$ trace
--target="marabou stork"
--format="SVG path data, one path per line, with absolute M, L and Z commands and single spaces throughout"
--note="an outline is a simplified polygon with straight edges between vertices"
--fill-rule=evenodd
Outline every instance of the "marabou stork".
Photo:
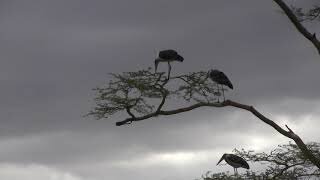
M 234 168 L 234 172 L 235 174 L 238 173 L 237 170 L 237 168 L 241 167 L 244 168 L 249 169 L 249 165 L 248 164 L 242 157 L 232 154 L 223 154 L 223 155 L 217 164 L 217 165 L 223 160 L 225 160 L 228 164 Z
M 216 70 L 210 70 L 208 73 L 211 80 L 217 83 L 218 92 L 220 95 L 219 88 L 219 83 L 221 86 L 223 95 L 224 101 L 225 99 L 223 85 L 227 86 L 231 89 L 233 89 L 233 86 L 231 82 L 228 78 L 224 73 L 220 71 L 215 69 Z M 218 97 L 218 101 L 219 103 L 219 99 Z
M 176 61 L 181 62 L 183 62 L 184 58 L 175 51 L 176 50 L 168 49 L 170 50 L 165 50 L 161 51 L 157 54 L 158 56 L 155 60 L 155 72 L 157 72 L 157 68 L 159 63 L 162 62 L 167 62 L 168 64 L 168 69 L 169 67 L 168 74 L 168 78 L 170 77 L 171 67 L 170 62 Z

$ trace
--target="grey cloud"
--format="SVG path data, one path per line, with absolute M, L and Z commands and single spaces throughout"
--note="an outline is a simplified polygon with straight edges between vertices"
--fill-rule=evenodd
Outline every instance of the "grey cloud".
M 299 34 L 272 1 L 205 1 L 201 2 L 169 1 L 52 1 L 36 0 L 20 2 L 22 1 L 1 1 L 0 12 L 0 80 L 1 84 L 0 103 L 1 124 L 0 129 L 0 161 L 18 164 L 36 163 L 69 170 L 86 177 L 99 180 L 108 173 L 115 179 L 125 179 L 130 176 L 140 180 L 142 175 L 155 176 L 163 173 L 159 167 L 150 167 L 148 175 L 145 171 L 126 168 L 110 168 L 106 164 L 154 153 L 167 153 L 183 151 L 192 152 L 210 150 L 231 150 L 235 147 L 248 145 L 264 137 L 270 138 L 274 144 L 287 140 L 277 136 L 274 130 L 264 125 L 249 113 L 230 108 L 218 109 L 203 108 L 195 111 L 172 116 L 154 118 L 124 127 L 115 127 L 114 123 L 126 117 L 123 114 L 101 121 L 81 117 L 92 108 L 94 94 L 91 89 L 108 82 L 110 72 L 133 71 L 153 65 L 154 50 L 170 48 L 177 49 L 187 60 L 182 63 L 173 65 L 174 73 L 182 73 L 217 68 L 225 72 L 233 82 L 236 90 L 228 92 L 227 96 L 231 99 L 254 105 L 262 112 L 280 122 L 277 118 L 285 116 L 290 118 L 292 126 L 299 125 L 309 116 L 318 117 L 319 95 L 320 86 L 317 82 L 319 74 L 319 57 L 312 45 Z M 214 167 L 207 162 L 195 167 L 189 166 L 184 170 L 174 169 L 162 178 L 181 179 L 194 179 L 206 170 Z M 306 140 L 320 140 L 314 131 L 298 130 Z M 318 24 L 311 29 L 318 30 Z M 318 124 L 312 119 L 312 124 Z M 87 169 L 87 164 L 93 166 Z

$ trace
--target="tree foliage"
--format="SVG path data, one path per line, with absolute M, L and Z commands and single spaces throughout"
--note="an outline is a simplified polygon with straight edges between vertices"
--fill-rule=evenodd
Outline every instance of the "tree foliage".
M 298 18 L 300 22 L 308 21 L 312 21 L 316 20 L 319 21 L 320 19 L 320 5 L 314 5 L 312 8 L 308 9 L 307 10 L 299 7 L 291 6 L 291 8 L 295 14 Z
M 216 100 L 221 94 L 217 91 L 215 82 L 210 81 L 206 72 L 203 71 L 190 73 L 168 78 L 166 77 L 164 72 L 156 73 L 151 72 L 151 67 L 146 70 L 142 70 L 135 72 L 126 72 L 119 74 L 109 74 L 114 78 L 104 87 L 99 87 L 94 89 L 96 92 L 96 107 L 87 115 L 92 115 L 99 119 L 106 118 L 118 112 L 126 111 L 131 118 L 138 118 L 136 117 L 152 113 L 158 113 L 163 106 L 166 100 L 171 98 L 180 99 L 189 102 L 211 102 Z M 160 104 L 155 100 L 162 99 Z
M 289 142 L 289 144 L 280 145 L 276 148 L 267 153 L 265 152 L 258 153 L 252 150 L 248 150 L 240 149 L 242 150 L 234 149 L 233 151 L 235 154 L 242 157 L 252 164 L 258 164 L 265 167 L 263 171 L 246 171 L 245 173 L 237 175 L 231 174 L 229 172 L 213 173 L 208 172 L 202 176 L 201 180 L 212 180 L 247 179 L 283 179 L 287 180 L 308 179 L 315 179 L 320 178 L 320 170 L 302 154 L 298 146 Z M 313 142 L 307 144 L 308 148 L 315 154 L 320 158 L 320 143 Z

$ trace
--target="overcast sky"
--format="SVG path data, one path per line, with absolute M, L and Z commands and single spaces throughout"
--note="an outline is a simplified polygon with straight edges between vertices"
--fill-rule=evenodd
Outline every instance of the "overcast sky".
M 267 150 L 288 141 L 249 113 L 228 107 L 223 109 L 203 108 L 177 115 L 155 118 L 135 123 L 129 126 L 116 127 L 115 122 L 126 118 L 124 113 L 109 119 L 97 121 L 90 117 L 83 117 L 94 105 L 92 88 L 105 84 L 109 79 L 108 73 L 113 72 L 134 71 L 152 66 L 156 50 L 172 48 L 178 50 L 185 58 L 185 62 L 173 64 L 173 70 L 176 74 L 217 68 L 225 72 L 234 84 L 234 90 L 227 93 L 227 98 L 253 105 L 268 117 L 273 119 L 282 126 L 287 124 L 306 141 L 320 141 L 319 127 L 320 109 L 320 59 L 314 47 L 300 35 L 272 0 L 205 0 L 201 1 L 163 0 L 111 0 L 27 0 L 0 0 L 0 80 L 1 84 L 0 105 L 0 179 L 7 180 L 128 180 L 154 179 L 165 180 L 182 180 L 198 178 L 207 171 L 220 172 L 226 170 L 232 171 L 232 167 L 215 165 L 224 152 L 230 152 L 235 148 L 248 148 L 260 151 Z M 288 2 L 307 7 L 317 0 L 300 1 L 292 0 Z M 307 24 L 311 31 L 320 33 L 319 24 Z

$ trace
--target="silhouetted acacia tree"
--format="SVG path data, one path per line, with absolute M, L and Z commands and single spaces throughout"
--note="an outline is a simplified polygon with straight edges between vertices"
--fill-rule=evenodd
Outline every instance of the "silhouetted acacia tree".
M 229 172 L 215 173 L 208 172 L 199 180 L 221 180 L 244 179 L 258 179 L 262 180 L 271 179 L 292 180 L 305 179 L 316 179 L 320 178 L 320 170 L 303 155 L 297 145 L 290 143 L 289 144 L 281 145 L 267 153 L 263 152 L 261 153 L 257 153 L 251 150 L 245 150 L 243 149 L 239 150 L 235 149 L 234 152 L 235 154 L 244 158 L 249 162 L 261 165 L 267 167 L 261 171 L 246 171 L 245 173 L 237 175 L 231 174 Z M 307 144 L 308 149 L 320 157 L 320 144 L 315 142 Z
M 202 71 L 171 77 L 167 77 L 162 73 L 155 73 L 151 72 L 151 68 L 134 72 L 126 72 L 119 74 L 110 74 L 114 77 L 106 86 L 95 89 L 96 93 L 96 106 L 87 114 L 93 116 L 98 119 L 107 118 L 117 112 L 126 112 L 129 117 L 116 123 L 119 126 L 159 116 L 166 116 L 185 112 L 202 107 L 213 107 L 217 108 L 228 107 L 232 107 L 245 110 L 250 112 L 262 121 L 273 128 L 279 133 L 293 140 L 301 151 L 301 154 L 313 164 L 320 169 L 320 157 L 313 153 L 298 135 L 286 125 L 286 129 L 280 126 L 270 119 L 266 117 L 258 111 L 252 106 L 229 100 L 219 103 L 216 102 L 217 97 L 220 96 L 216 88 L 216 84 L 212 82 L 208 79 L 207 72 Z M 307 13 L 303 13 L 302 10 L 291 8 L 281 0 L 274 0 L 283 10 L 290 20 L 301 34 L 313 43 L 320 53 L 320 44 L 315 34 L 308 31 L 301 23 L 306 20 L 314 20 L 319 17 L 317 8 L 309 10 Z M 179 99 L 188 103 L 179 103 L 185 105 L 174 109 L 163 109 L 169 98 Z
M 227 107 L 233 107 L 245 110 L 250 112 L 265 123 L 272 127 L 281 134 L 293 140 L 301 150 L 303 155 L 319 168 L 320 168 L 320 158 L 315 156 L 308 148 L 299 136 L 296 134 L 286 125 L 287 130 L 282 128 L 273 121 L 262 114 L 252 106 L 229 100 L 220 103 L 216 101 L 217 97 L 220 96 L 216 88 L 216 84 L 208 78 L 208 73 L 203 71 L 186 74 L 167 78 L 163 72 L 159 73 L 152 73 L 150 67 L 149 69 L 136 72 L 126 72 L 119 74 L 111 74 L 113 78 L 106 87 L 100 87 L 95 89 L 97 94 L 96 101 L 96 105 L 92 111 L 88 113 L 98 119 L 107 118 L 115 113 L 125 111 L 129 117 L 116 123 L 117 126 L 128 124 L 138 121 L 144 120 L 162 115 L 166 116 L 181 113 L 202 107 L 214 107 L 218 108 Z M 164 110 L 164 104 L 171 98 L 173 98 L 182 100 L 184 106 L 168 110 Z

